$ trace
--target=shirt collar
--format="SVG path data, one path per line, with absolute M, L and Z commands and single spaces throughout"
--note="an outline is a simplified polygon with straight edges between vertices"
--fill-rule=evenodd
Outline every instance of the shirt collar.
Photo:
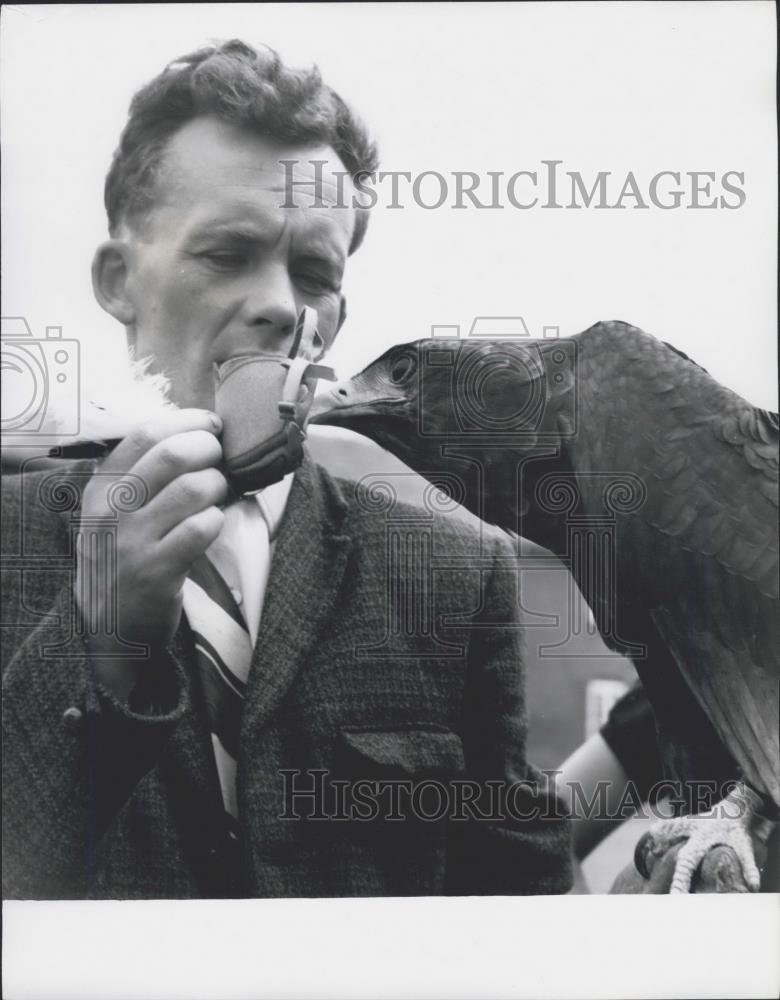
M 268 529 L 270 542 L 275 540 L 286 506 L 295 473 L 291 472 L 281 480 L 266 487 L 255 495 L 255 499 L 266 522 Z

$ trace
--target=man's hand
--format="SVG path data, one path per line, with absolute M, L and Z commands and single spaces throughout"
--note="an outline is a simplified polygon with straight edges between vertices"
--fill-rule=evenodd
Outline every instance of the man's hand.
M 127 700 L 147 658 L 127 655 L 127 643 L 148 645 L 151 653 L 171 641 L 181 617 L 183 584 L 195 560 L 202 555 L 219 534 L 225 517 L 218 506 L 227 498 L 227 483 L 216 467 L 223 454 L 216 435 L 222 430 L 218 416 L 202 409 L 172 410 L 138 427 L 120 443 L 99 468 L 84 490 L 81 517 L 82 531 L 77 560 L 77 602 L 99 679 L 121 700 Z M 109 518 L 125 485 L 128 494 L 140 493 L 139 502 Z M 116 559 L 108 560 L 101 554 L 109 550 L 111 533 L 116 534 Z

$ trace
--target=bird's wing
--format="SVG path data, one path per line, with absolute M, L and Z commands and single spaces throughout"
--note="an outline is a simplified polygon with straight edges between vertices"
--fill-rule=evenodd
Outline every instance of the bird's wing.
M 643 479 L 647 495 L 637 514 L 618 516 L 618 597 L 645 607 L 720 737 L 753 785 L 780 804 L 778 733 L 778 417 L 751 406 L 671 348 L 628 325 L 602 323 L 584 334 L 579 368 L 583 461 L 592 467 L 631 472 Z M 601 435 L 588 438 L 587 427 L 601 428 Z

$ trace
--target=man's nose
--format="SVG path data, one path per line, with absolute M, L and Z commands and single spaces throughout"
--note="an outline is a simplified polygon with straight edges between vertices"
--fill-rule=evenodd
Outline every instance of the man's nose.
M 297 316 L 294 288 L 285 267 L 265 267 L 260 274 L 255 275 L 245 297 L 243 310 L 246 329 L 252 339 L 254 348 L 264 351 L 287 353 L 292 344 Z

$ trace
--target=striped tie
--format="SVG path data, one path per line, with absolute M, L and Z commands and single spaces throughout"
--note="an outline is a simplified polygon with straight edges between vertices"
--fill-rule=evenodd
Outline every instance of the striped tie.
M 226 509 L 223 530 L 206 554 L 197 560 L 184 584 L 183 607 L 194 637 L 197 672 L 205 702 L 223 801 L 232 835 L 238 834 L 238 813 L 236 779 L 239 734 L 247 684 L 276 537 L 294 476 L 290 473 L 285 479 L 267 488 L 252 498 L 233 503 Z M 225 577 L 241 589 L 232 591 Z
M 225 810 L 235 822 L 238 818 L 236 783 L 236 764 L 238 757 L 238 739 L 252 652 L 252 643 L 240 611 L 227 585 L 205 554 L 195 563 L 185 584 L 185 609 L 193 634 L 198 675 L 205 702 Z

